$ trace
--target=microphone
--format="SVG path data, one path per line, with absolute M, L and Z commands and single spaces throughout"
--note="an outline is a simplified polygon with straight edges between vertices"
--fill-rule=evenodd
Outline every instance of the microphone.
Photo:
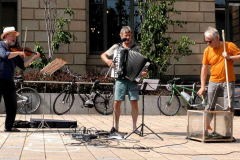
M 121 39 L 121 42 L 125 42 L 127 39 L 128 38 L 125 38 Z
M 122 45 L 122 43 L 126 41 L 127 39 L 128 38 L 123 38 L 122 40 L 121 38 L 120 44 L 119 42 L 118 47 Z

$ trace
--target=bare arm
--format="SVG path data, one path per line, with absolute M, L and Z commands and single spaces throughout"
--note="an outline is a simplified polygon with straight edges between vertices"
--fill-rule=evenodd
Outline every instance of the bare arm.
M 198 92 L 198 95 L 203 95 L 203 94 L 205 91 L 205 85 L 207 76 L 207 72 L 208 66 L 204 64 L 202 66 L 201 73 L 201 77 L 200 75 L 201 81 L 201 87 Z
M 223 52 L 222 54 L 224 58 L 228 59 L 226 60 L 240 61 L 240 55 L 231 56 L 226 53 L 228 52 Z
M 240 50 L 235 44 L 231 43 L 229 43 L 230 45 L 229 52 L 232 52 L 232 55 L 228 55 L 228 54 L 229 53 L 225 52 L 222 53 L 223 57 L 227 59 L 227 60 L 240 61 Z
M 15 57 L 19 55 L 20 56 L 24 58 L 26 57 L 24 56 L 26 56 L 24 52 L 22 52 L 18 51 L 20 52 L 10 52 L 9 57 L 8 55 L 8 59 L 14 58 Z
M 240 61 L 240 55 L 235 55 L 237 56 L 230 56 L 226 59 L 230 60 L 230 59 L 234 61 Z
M 108 59 L 108 57 L 107 52 L 105 52 L 101 55 L 101 59 L 109 66 L 111 65 L 113 60 L 112 59 Z
M 24 63 L 25 68 L 26 67 L 34 60 L 39 57 L 40 57 L 40 53 L 36 52 L 38 54 L 36 54 L 30 58 L 30 59 L 25 62 Z

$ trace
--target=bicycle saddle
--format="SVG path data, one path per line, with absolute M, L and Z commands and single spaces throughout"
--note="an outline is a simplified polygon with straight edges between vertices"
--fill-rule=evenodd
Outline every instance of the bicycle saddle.
M 20 76 L 14 76 L 14 79 L 22 79 L 22 75 L 18 75 Z
M 23 80 L 22 75 L 18 75 L 20 76 L 14 76 L 14 78 L 16 81 L 14 82 L 23 82 Z

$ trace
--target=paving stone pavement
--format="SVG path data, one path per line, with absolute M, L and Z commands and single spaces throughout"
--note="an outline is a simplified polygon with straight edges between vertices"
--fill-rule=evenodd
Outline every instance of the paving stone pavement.
M 187 116 L 175 116 L 169 117 L 161 115 L 157 116 L 145 116 L 145 124 L 160 136 L 163 140 L 161 140 L 153 134 L 141 137 L 136 134 L 132 134 L 127 140 L 115 140 L 104 138 L 92 140 L 93 141 L 83 143 L 79 140 L 71 139 L 67 132 L 73 132 L 73 129 L 54 128 L 48 129 L 48 128 L 36 130 L 35 128 L 28 129 L 20 128 L 21 132 L 4 132 L 4 126 L 5 114 L 0 114 L 0 160 L 55 160 L 126 160 L 180 160 L 213 160 L 217 159 L 234 160 L 240 159 L 240 117 L 234 116 L 234 132 L 233 134 L 236 139 L 236 142 L 228 143 L 230 142 L 205 143 L 189 140 L 186 139 L 187 131 Z M 55 115 L 45 115 L 44 119 L 72 120 L 76 120 L 80 127 L 84 126 L 87 128 L 95 128 L 98 130 L 110 131 L 112 124 L 112 116 L 90 115 L 65 115 L 61 116 Z M 121 116 L 120 121 L 120 131 L 131 133 L 132 121 L 131 116 Z M 16 119 L 29 121 L 32 118 L 41 118 L 41 115 L 17 115 Z M 139 116 L 138 125 L 141 125 L 141 116 Z M 150 132 L 144 126 L 144 133 Z

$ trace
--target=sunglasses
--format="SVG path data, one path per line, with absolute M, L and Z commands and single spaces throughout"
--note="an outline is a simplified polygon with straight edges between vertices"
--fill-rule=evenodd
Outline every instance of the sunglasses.
M 207 43 L 211 44 L 212 41 L 205 41 L 206 45 Z
M 207 43 L 211 44 L 213 40 L 209 40 L 211 41 L 205 41 L 206 45 Z

